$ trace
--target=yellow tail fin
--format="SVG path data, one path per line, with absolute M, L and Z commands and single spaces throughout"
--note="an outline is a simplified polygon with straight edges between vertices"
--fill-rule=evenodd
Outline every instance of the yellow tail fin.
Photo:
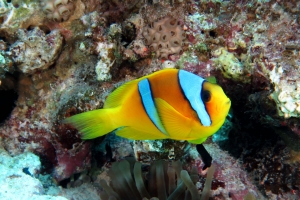
M 118 128 L 120 126 L 115 122 L 120 121 L 116 119 L 119 115 L 117 114 L 119 110 L 118 106 L 117 108 L 101 109 L 86 112 L 75 115 L 68 118 L 63 121 L 63 123 L 65 123 L 69 124 L 73 126 L 82 133 L 82 139 L 91 139 L 102 136 Z

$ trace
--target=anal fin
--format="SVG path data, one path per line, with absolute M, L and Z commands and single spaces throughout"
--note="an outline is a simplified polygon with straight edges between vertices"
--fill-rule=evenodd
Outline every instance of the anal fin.
M 116 135 L 126 138 L 136 140 L 149 140 L 160 139 L 164 139 L 168 137 L 160 132 L 157 132 L 160 134 L 156 134 L 152 132 L 143 131 L 135 129 L 131 127 L 122 127 L 117 130 L 116 131 Z M 146 128 L 145 126 L 145 130 L 147 130 Z

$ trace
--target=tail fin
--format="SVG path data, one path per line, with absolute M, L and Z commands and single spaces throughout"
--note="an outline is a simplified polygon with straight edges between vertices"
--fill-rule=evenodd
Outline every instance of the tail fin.
M 86 112 L 75 115 L 70 117 L 66 119 L 64 119 L 63 123 L 69 124 L 73 126 L 82 133 L 82 139 L 91 139 L 102 136 L 118 128 L 119 127 L 116 122 L 116 118 L 118 117 L 117 113 L 119 109 L 117 108 L 112 108 L 108 109 L 100 109 Z

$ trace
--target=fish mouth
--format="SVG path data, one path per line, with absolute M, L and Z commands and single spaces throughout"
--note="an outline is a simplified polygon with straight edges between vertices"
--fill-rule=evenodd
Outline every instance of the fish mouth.
M 221 102 L 223 103 L 218 104 L 216 110 L 217 108 L 217 112 L 223 112 L 223 110 L 229 110 L 229 109 L 231 105 L 231 101 L 228 97 L 227 100 L 223 101 Z
M 231 102 L 230 98 L 227 97 L 225 101 L 224 100 L 225 104 L 231 104 Z
M 227 107 L 225 108 L 229 110 L 231 106 L 231 100 L 229 98 L 225 103 L 224 106 Z

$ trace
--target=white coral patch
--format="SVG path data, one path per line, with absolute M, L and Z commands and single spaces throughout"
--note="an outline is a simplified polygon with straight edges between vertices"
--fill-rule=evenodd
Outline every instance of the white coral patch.
M 37 27 L 32 30 L 28 31 L 19 28 L 18 35 L 18 39 L 15 43 L 11 45 L 10 52 L 9 52 L 12 56 L 13 61 L 14 61 L 21 72 L 28 74 L 32 74 L 38 70 L 45 70 L 54 63 L 62 47 L 62 43 L 63 39 L 59 31 L 55 30 L 50 33 L 46 35 L 43 31 Z
M 236 58 L 234 54 L 229 52 L 224 48 L 220 48 L 211 53 L 213 54 L 212 55 L 216 57 L 214 60 L 215 63 L 219 68 L 220 66 L 225 77 L 232 78 L 235 80 L 237 80 L 241 79 L 241 81 L 246 82 L 249 80 L 244 77 L 246 76 L 240 76 L 244 74 L 244 67 L 240 61 Z
M 108 43 L 102 42 L 104 43 L 98 43 L 96 50 L 98 52 L 99 60 L 95 68 L 95 71 L 97 75 L 97 80 L 102 81 L 106 81 L 111 79 L 111 77 L 110 70 L 113 65 L 115 61 L 115 58 L 111 57 L 108 53 L 114 51 L 115 45 L 112 43 Z
M 294 117 L 299 117 L 300 115 L 300 82 L 288 81 L 282 77 L 286 76 L 283 69 L 280 65 L 279 67 L 275 67 L 269 74 L 271 82 L 274 84 L 274 92 L 269 96 L 275 100 L 277 107 L 278 113 L 280 116 L 284 116 L 285 118 Z
M 290 102 L 285 103 L 284 106 L 288 112 L 294 112 L 297 106 L 296 105 L 294 102 L 288 101 Z
M 166 69 L 164 68 L 175 68 L 175 62 L 169 61 L 171 60 L 167 60 L 163 62 L 162 67 L 162 68 Z

